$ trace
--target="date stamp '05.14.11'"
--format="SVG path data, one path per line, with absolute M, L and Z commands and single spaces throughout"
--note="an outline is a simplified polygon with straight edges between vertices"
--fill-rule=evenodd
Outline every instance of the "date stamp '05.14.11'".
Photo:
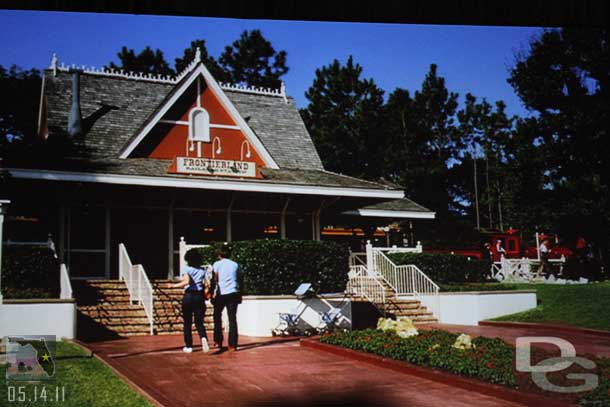
M 7 388 L 7 402 L 11 403 L 36 402 L 60 402 L 65 400 L 65 388 L 55 384 L 56 371 L 56 337 L 47 335 L 29 335 L 27 336 L 16 336 L 3 338 L 5 349 L 5 363 L 6 371 L 5 376 Z

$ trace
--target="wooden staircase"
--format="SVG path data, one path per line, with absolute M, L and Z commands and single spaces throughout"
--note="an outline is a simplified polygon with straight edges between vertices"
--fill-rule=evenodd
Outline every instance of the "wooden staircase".
M 74 292 L 76 297 L 78 313 L 77 331 L 77 338 L 84 340 L 91 341 L 150 334 L 150 325 L 143 306 L 131 302 L 126 284 L 119 280 L 89 280 L 74 282 Z M 152 282 L 154 290 L 154 334 L 181 334 L 183 330 L 183 323 L 181 313 L 181 303 L 184 289 L 168 287 L 172 283 L 168 280 L 157 280 Z M 210 340 L 213 329 L 212 306 L 208 303 L 205 316 L 204 323 Z M 193 332 L 197 333 L 194 325 Z
M 385 304 L 381 303 L 373 303 L 381 313 L 385 313 L 387 317 L 397 318 L 400 317 L 407 317 L 412 320 L 414 324 L 425 324 L 438 322 L 437 318 L 418 300 L 412 297 L 406 297 L 398 298 L 395 291 L 382 279 L 378 279 L 384 285 Z M 369 301 L 365 298 L 356 296 L 352 298 L 355 301 Z
M 171 288 L 169 284 L 173 284 L 168 280 L 153 280 L 152 283 L 155 293 L 154 310 L 154 320 L 155 332 L 160 335 L 179 334 L 183 333 L 183 323 L 181 305 L 184 289 L 180 288 Z M 208 340 L 211 341 L 213 330 L 213 307 L 208 301 L 206 304 L 206 312 L 204 318 L 204 326 L 208 334 Z M 193 333 L 197 332 L 193 323 Z

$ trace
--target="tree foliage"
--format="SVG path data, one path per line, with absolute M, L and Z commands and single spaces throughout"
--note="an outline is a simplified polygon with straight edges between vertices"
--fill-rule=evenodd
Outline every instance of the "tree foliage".
M 118 65 L 113 62 L 109 63 L 108 68 L 113 69 L 120 69 L 126 71 L 158 75 L 170 75 L 174 74 L 174 70 L 169 65 L 165 59 L 162 51 L 158 49 L 154 50 L 148 46 L 138 53 L 133 50 L 123 46 L 117 55 L 121 64 Z
M 280 88 L 280 77 L 287 73 L 286 59 L 287 55 L 286 51 L 276 51 L 272 45 L 262 34 L 260 30 L 246 31 L 241 34 L 239 39 L 226 47 L 219 59 L 222 68 L 226 73 L 226 80 L 233 83 L 261 87 Z
M 379 126 L 382 119 L 383 91 L 370 79 L 361 79 L 362 67 L 350 56 L 344 66 L 336 59 L 329 65 L 316 70 L 314 82 L 305 94 L 311 103 L 301 113 L 325 166 L 329 170 L 353 176 L 376 179 L 382 175 L 383 168 L 378 162 L 383 156 L 384 138 L 385 134 Z
M 547 210 L 539 214 L 548 222 L 556 224 L 567 233 L 586 235 L 605 245 L 610 227 L 610 203 L 608 162 L 610 154 L 610 138 L 608 134 L 608 125 L 610 117 L 610 53 L 608 43 L 608 31 L 604 29 L 587 29 L 565 28 L 560 30 L 547 30 L 531 42 L 529 52 L 518 56 L 508 80 L 527 108 L 536 114 L 524 124 L 527 131 L 520 135 L 528 145 L 533 145 L 541 158 L 539 162 L 544 170 L 543 188 L 548 191 L 545 203 Z
M 190 46 L 184 49 L 182 56 L 175 59 L 174 68 L 167 62 L 162 51 L 158 49 L 154 50 L 148 46 L 138 52 L 123 46 L 118 54 L 119 63 L 110 62 L 108 68 L 141 73 L 167 75 L 176 75 L 183 71 L 193 60 L 197 49 L 201 51 L 201 59 L 214 78 L 220 82 L 228 82 L 242 85 L 262 87 L 268 87 L 276 89 L 280 87 L 280 78 L 288 72 L 288 67 L 286 66 L 287 54 L 284 50 L 276 51 L 269 40 L 264 37 L 260 30 L 249 31 L 245 30 L 236 41 L 226 47 L 218 59 L 209 54 L 204 38 L 191 41 Z
M 38 110 L 40 99 L 40 94 L 41 78 L 40 73 L 37 69 L 24 70 L 14 65 L 7 69 L 0 65 L 0 110 L 0 145 L 15 142 L 31 139 L 36 135 L 38 119 Z

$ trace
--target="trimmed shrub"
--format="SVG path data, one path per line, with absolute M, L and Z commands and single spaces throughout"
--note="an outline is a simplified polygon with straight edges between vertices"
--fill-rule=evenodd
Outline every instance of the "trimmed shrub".
M 596 259 L 588 259 L 574 256 L 567 259 L 563 268 L 562 277 L 573 280 L 577 280 L 582 277 L 592 281 L 603 281 L 608 279 L 608 274 L 604 272 L 607 268 Z
M 299 285 L 304 282 L 312 283 L 321 293 L 343 292 L 347 284 L 349 250 L 346 245 L 328 241 L 272 240 L 255 240 L 234 242 L 227 246 L 231 254 L 230 258 L 238 263 L 243 273 L 244 284 L 243 293 L 249 295 L 269 295 L 292 294 Z M 199 249 L 204 259 L 204 264 L 216 262 L 218 245 Z
M 2 256 L 2 293 L 5 298 L 21 299 L 26 298 L 59 298 L 59 264 L 49 249 L 37 247 L 22 247 L 4 246 Z
M 461 256 L 446 254 L 418 253 L 392 253 L 387 256 L 397 265 L 407 265 L 411 264 L 415 265 L 433 281 L 438 284 L 448 284 L 472 282 L 484 282 L 489 274 L 489 263 L 485 261 L 474 260 Z

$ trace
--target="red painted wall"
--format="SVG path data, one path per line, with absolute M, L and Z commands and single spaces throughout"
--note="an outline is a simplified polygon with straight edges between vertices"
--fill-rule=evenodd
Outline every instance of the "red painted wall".
M 173 159 L 178 156 L 183 157 L 197 157 L 197 147 L 195 142 L 195 150 L 191 152 L 187 150 L 188 125 L 174 125 L 168 132 L 161 142 L 157 145 L 149 156 L 150 158 L 165 159 Z M 241 161 L 241 144 L 247 140 L 241 130 L 210 128 L 210 143 L 202 143 L 202 157 L 212 158 L 212 143 L 215 137 L 219 137 L 221 145 L 221 153 L 213 157 L 217 159 Z M 208 87 L 201 95 L 201 106 L 208 111 L 210 118 L 210 124 L 236 125 L 222 105 Z M 257 168 L 266 166 L 255 148 L 250 144 L 250 158 L 245 157 L 247 150 L 244 146 L 244 156 L 243 160 L 256 163 Z M 179 120 L 187 122 L 190 109 L 187 109 Z M 195 101 L 191 108 L 197 106 Z M 165 123 L 160 125 L 167 126 Z

